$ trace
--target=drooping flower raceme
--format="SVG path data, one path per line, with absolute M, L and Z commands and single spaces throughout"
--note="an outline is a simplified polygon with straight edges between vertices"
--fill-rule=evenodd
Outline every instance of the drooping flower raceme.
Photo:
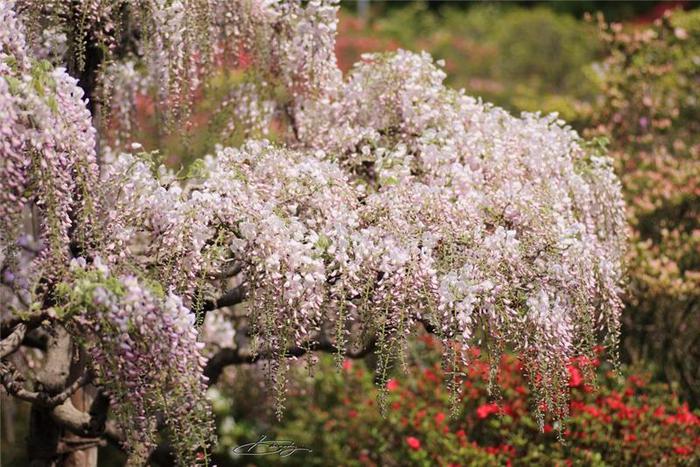
M 243 125 L 264 133 L 261 123 L 273 122 L 270 89 L 284 96 L 289 140 L 285 147 L 254 139 L 237 148 L 223 148 L 179 174 L 156 164 L 152 153 L 105 153 L 99 173 L 94 164 L 94 132 L 76 83 L 62 70 L 31 59 L 11 7 L 0 1 L 0 20 L 18 27 L 0 31 L 0 128 L 3 244 L 12 244 L 20 214 L 34 205 L 40 209 L 49 268 L 36 267 L 36 281 L 49 274 L 44 296 L 56 298 L 66 324 L 93 354 L 100 377 L 126 430 L 134 459 L 142 460 L 153 442 L 156 414 L 165 412 L 182 463 L 189 464 L 195 451 L 208 445 L 196 330 L 186 310 L 201 311 L 205 300 L 219 297 L 224 269 L 233 263 L 247 295 L 246 312 L 258 354 L 271 360 L 277 388 L 283 389 L 288 349 L 329 341 L 340 352 L 361 345 L 374 345 L 379 353 L 379 381 L 384 381 L 393 362 L 401 357 L 408 332 L 419 322 L 449 342 L 486 345 L 494 356 L 509 346 L 522 356 L 541 404 L 558 417 L 566 415 L 567 362 L 578 354 L 590 352 L 600 332 L 606 332 L 613 347 L 619 330 L 621 262 L 625 239 L 620 187 L 607 157 L 552 115 L 523 114 L 520 118 L 443 86 L 444 72 L 428 55 L 401 51 L 367 56 L 343 79 L 334 59 L 335 7 L 322 3 L 241 2 L 214 4 L 152 1 L 134 11 L 141 24 L 162 28 L 137 58 L 146 62 L 146 85 L 159 84 L 163 103 L 180 105 L 186 98 L 184 75 L 199 72 L 208 59 L 182 50 L 206 51 L 202 42 L 192 37 L 209 13 L 220 10 L 213 27 L 251 58 L 252 71 L 270 83 L 240 87 Z M 126 80 L 140 79 L 134 68 L 121 68 Z M 141 84 L 136 83 L 125 91 L 132 97 Z M 102 21 L 101 34 L 110 30 L 109 21 Z M 81 257 L 69 271 L 70 256 Z M 111 17 L 106 8 L 95 17 Z
M 136 87 L 153 95 L 158 114 L 167 123 L 187 118 L 192 100 L 197 96 L 204 78 L 214 65 L 241 63 L 242 56 L 254 64 L 257 78 L 245 83 L 260 89 L 249 95 L 250 100 L 262 90 L 270 94 L 278 83 L 295 94 L 290 103 L 297 106 L 301 94 L 324 94 L 331 83 L 340 83 L 342 76 L 335 63 L 336 2 L 313 0 L 304 4 L 300 1 L 222 0 L 90 0 L 77 2 L 17 0 L 18 8 L 27 18 L 27 40 L 34 55 L 68 62 L 73 70 L 81 72 L 91 59 L 90 55 L 104 56 L 105 62 L 96 72 L 102 90 L 99 94 L 100 112 L 106 119 L 105 131 L 114 125 L 128 127 L 123 97 Z M 139 62 L 136 70 L 123 68 L 124 62 Z M 52 44 L 56 44 L 56 50 L 46 50 Z
M 176 263 L 185 250 L 195 246 L 194 253 L 176 269 L 192 272 L 190 284 L 182 283 L 184 293 L 196 288 L 196 276 L 203 271 L 216 271 L 225 259 L 241 262 L 248 290 L 250 315 L 265 352 L 282 357 L 288 347 L 304 345 L 332 328 L 337 345 L 343 346 L 353 322 L 359 322 L 365 334 L 377 336 L 379 346 L 392 356 L 399 352 L 405 333 L 418 319 L 432 324 L 441 335 L 468 343 L 482 333 L 497 346 L 511 345 L 526 356 L 544 398 L 562 411 L 567 359 L 592 347 L 598 331 L 604 327 L 615 338 L 620 306 L 617 298 L 623 233 L 619 189 L 606 159 L 591 152 L 573 133 L 551 118 L 528 116 L 522 120 L 465 98 L 472 119 L 463 138 L 480 138 L 456 157 L 433 144 L 432 157 L 453 157 L 448 170 L 442 165 L 432 171 L 403 145 L 365 150 L 364 163 L 353 167 L 352 155 L 341 157 L 319 150 L 284 150 L 265 142 L 250 142 L 240 149 L 225 149 L 205 161 L 201 173 L 181 189 L 158 182 L 144 162 L 135 162 L 134 155 L 121 155 L 111 167 L 139 168 L 142 187 L 129 181 L 122 199 L 111 202 L 119 214 L 132 212 L 126 206 L 144 210 L 132 217 L 149 221 L 147 246 L 173 238 L 159 258 Z M 168 229 L 158 228 L 152 215 L 167 213 Z M 128 219 L 114 220 L 111 225 L 131 229 Z M 227 245 L 212 256 L 211 244 Z
M 27 51 L 22 24 L 16 17 L 9 2 L 0 2 L 0 20 L 4 26 L 0 38 L 0 126 L 2 157 L 0 170 L 0 237 L 4 248 L 19 234 L 20 216 L 23 210 L 34 206 L 42 212 L 41 238 L 48 245 L 43 256 L 51 262 L 46 264 L 49 274 L 57 274 L 66 260 L 70 243 L 69 230 L 75 228 L 75 241 L 83 241 L 93 205 L 89 192 L 96 179 L 95 135 L 90 116 L 82 99 L 83 91 L 64 69 L 52 67 L 49 62 L 33 60 Z
M 89 268 L 83 259 L 73 261 L 70 273 L 75 277 L 72 286 L 59 289 L 59 299 L 62 304 L 61 312 L 71 317 L 69 328 L 89 352 L 99 381 L 105 388 L 112 402 L 118 422 L 125 432 L 131 452 L 130 461 L 134 466 L 145 463 L 154 444 L 157 426 L 153 414 L 163 413 L 179 461 L 184 465 L 197 464 L 199 450 L 205 451 L 211 443 L 212 429 L 211 411 L 204 397 L 205 383 L 202 373 L 205 362 L 199 353 L 204 344 L 197 341 L 194 317 L 178 296 L 149 288 L 133 276 L 113 277 L 98 256 Z

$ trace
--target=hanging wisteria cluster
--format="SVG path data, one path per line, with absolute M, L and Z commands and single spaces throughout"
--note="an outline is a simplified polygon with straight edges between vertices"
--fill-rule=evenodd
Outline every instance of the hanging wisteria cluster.
M 2 118 L 0 125 L 2 156 L 0 171 L 0 245 L 4 250 L 20 232 L 22 213 L 30 206 L 41 211 L 40 235 L 47 246 L 41 256 L 50 262 L 43 265 L 46 273 L 55 276 L 65 269 L 71 241 L 69 230 L 74 227 L 73 240 L 83 239 L 93 206 L 88 192 L 96 180 L 95 132 L 91 122 L 91 117 L 82 100 L 83 92 L 63 68 L 53 68 L 48 61 L 32 59 L 25 42 L 22 24 L 16 17 L 9 3 L 1 2 L 0 7 L 0 21 L 3 25 L 0 35 L 0 107 Z
M 153 447 L 158 425 L 152 414 L 162 413 L 178 459 L 184 465 L 195 465 L 206 452 L 212 441 L 212 414 L 203 396 L 205 381 L 202 373 L 205 362 L 199 351 L 205 345 L 198 341 L 193 315 L 177 295 L 150 289 L 134 276 L 111 277 L 108 267 L 96 256 L 89 268 L 83 258 L 71 261 L 71 274 L 74 279 L 70 286 L 60 287 L 57 294 L 61 305 L 60 313 L 69 319 L 69 329 L 85 347 L 91 356 L 93 369 L 97 374 L 99 383 L 104 385 L 115 409 L 115 416 L 130 443 L 130 465 L 144 465 Z
M 160 115 L 166 124 L 189 116 L 190 104 L 200 89 L 204 78 L 213 65 L 222 63 L 240 65 L 242 61 L 255 63 L 255 74 L 243 88 L 257 88 L 244 99 L 250 112 L 256 113 L 278 85 L 293 93 L 325 94 L 329 83 L 338 84 L 343 77 L 335 64 L 336 7 L 330 2 L 314 0 L 303 6 L 298 1 L 222 0 L 83 0 L 79 2 L 16 0 L 17 9 L 27 17 L 26 32 L 34 55 L 60 63 L 64 60 L 75 73 L 80 73 L 91 59 L 101 58 L 99 91 L 94 97 L 103 107 L 100 111 L 110 127 L 130 126 L 129 113 L 124 111 L 125 106 L 133 107 L 134 99 L 144 91 L 151 92 Z M 135 71 L 132 65 L 137 60 L 140 66 Z
M 238 148 L 221 148 L 186 171 L 173 172 L 159 164 L 156 153 L 103 150 L 99 170 L 95 161 L 95 132 L 75 80 L 48 62 L 33 59 L 23 34 L 11 3 L 0 0 L 0 41 L 0 149 L 0 230 L 4 271 L 21 268 L 10 260 L 21 234 L 22 218 L 37 209 L 43 224 L 36 236 L 45 246 L 34 266 L 35 302 L 55 305 L 63 322 L 92 355 L 99 379 L 110 395 L 135 462 L 143 461 L 153 446 L 157 414 L 164 414 L 182 464 L 192 464 L 211 441 L 195 316 L 222 294 L 220 277 L 234 264 L 237 284 L 245 290 L 247 315 L 257 355 L 270 360 L 271 374 L 282 401 L 288 350 L 328 340 L 340 355 L 357 346 L 374 345 L 379 353 L 378 381 L 384 381 L 392 364 L 401 359 L 408 334 L 419 323 L 464 352 L 447 358 L 466 358 L 469 345 L 486 345 L 494 358 L 509 347 L 522 357 L 542 408 L 558 419 L 567 415 L 567 363 L 575 356 L 589 353 L 604 333 L 612 350 L 619 332 L 620 290 L 625 233 L 620 187 L 609 160 L 597 145 L 584 141 L 554 115 L 523 114 L 520 118 L 443 85 L 445 74 L 429 55 L 403 51 L 366 56 L 343 78 L 333 56 L 337 7 L 321 2 L 240 1 L 236 2 L 83 1 L 88 26 L 70 30 L 58 5 L 20 1 L 28 15 L 56 7 L 52 22 L 57 34 L 79 35 L 73 42 L 84 53 L 88 38 L 115 50 L 126 33 L 122 19 L 131 11 L 145 38 L 124 61 L 103 67 L 105 89 L 111 89 L 113 112 L 129 119 L 132 98 L 154 82 L 161 85 L 157 100 L 176 109 L 184 105 L 207 67 L 228 51 L 245 58 L 259 85 L 246 83 L 231 93 L 236 125 L 259 135 L 271 124 L 289 126 L 287 145 L 279 146 L 265 140 L 250 140 Z M 286 116 L 273 122 L 276 105 Z
M 197 449 L 206 450 L 211 442 L 211 417 L 204 397 L 203 366 L 194 318 L 178 296 L 170 294 L 160 298 L 133 275 L 110 277 L 106 266 L 102 267 L 96 253 L 105 249 L 103 238 L 113 232 L 109 229 L 110 211 L 99 207 L 109 200 L 98 188 L 99 172 L 96 162 L 95 132 L 80 89 L 63 68 L 54 68 L 46 60 L 35 60 L 28 51 L 21 23 L 8 3 L 0 1 L 0 21 L 5 26 L 0 33 L 0 120 L 2 159 L 0 169 L 0 240 L 3 280 L 20 299 L 6 302 L 9 307 L 24 301 L 32 308 L 55 304 L 67 327 L 92 355 L 94 368 L 112 400 L 118 422 L 124 431 L 135 466 L 144 463 L 154 443 L 156 415 L 162 412 L 181 463 L 191 466 Z M 92 259 L 92 267 L 100 271 L 77 274 L 81 267 L 68 268 L 70 256 L 79 256 L 77 264 L 86 269 L 84 257 Z M 33 217 L 42 221 L 33 235 L 22 234 L 24 220 Z M 34 260 L 26 251 L 41 251 Z

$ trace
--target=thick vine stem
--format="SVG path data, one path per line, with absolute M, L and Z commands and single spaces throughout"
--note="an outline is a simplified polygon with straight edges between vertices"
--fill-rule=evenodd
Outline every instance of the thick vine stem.
M 91 380 L 92 375 L 88 372 L 83 374 L 65 389 L 59 393 L 54 395 L 41 391 L 31 391 L 24 388 L 20 382 L 22 377 L 10 363 L 3 363 L 0 372 L 0 376 L 3 385 L 9 394 L 25 401 L 45 407 L 55 407 L 63 403 L 67 400 L 79 389 Z
M 246 297 L 246 289 L 244 285 L 240 285 L 229 290 L 217 299 L 205 301 L 202 305 L 201 311 L 206 313 L 206 312 L 229 306 L 233 306 L 242 303 Z
M 43 310 L 26 315 L 14 315 L 10 318 L 2 323 L 2 337 L 8 336 L 21 324 L 26 326 L 25 333 L 40 326 L 45 321 L 49 320 L 54 320 L 56 317 L 55 311 L 51 307 Z
M 23 323 L 19 323 L 14 329 L 10 334 L 10 335 L 1 341 L 0 342 L 0 358 L 4 358 L 11 354 L 19 348 L 26 334 L 27 330 L 27 325 Z
M 274 359 L 276 356 L 265 353 L 253 353 L 248 350 L 228 348 L 221 349 L 209 359 L 205 368 L 204 374 L 208 379 L 208 384 L 212 385 L 216 383 L 225 367 L 231 365 L 252 364 L 264 360 Z M 314 351 L 336 354 L 342 351 L 326 339 L 320 339 L 322 340 L 309 342 L 303 345 L 288 348 L 284 355 L 289 358 L 297 358 L 302 356 L 309 352 Z M 358 359 L 363 358 L 372 352 L 376 349 L 376 339 L 372 339 L 359 349 L 354 351 L 348 350 L 344 351 L 344 356 L 351 359 Z
M 119 445 L 123 442 L 123 435 L 119 430 L 114 423 L 109 422 L 105 423 L 101 423 L 98 419 L 99 417 L 92 416 L 88 413 L 76 409 L 71 400 L 67 400 L 51 410 L 51 418 L 60 426 L 79 436 L 90 438 L 99 437 L 103 437 L 114 444 Z
M 259 353 L 255 354 L 249 351 L 238 348 L 223 348 L 209 358 L 203 374 L 208 378 L 208 385 L 216 384 L 221 374 L 226 366 L 235 365 L 253 364 L 259 361 L 270 359 L 277 357 L 263 353 Z M 313 341 L 301 346 L 291 347 L 285 352 L 285 356 L 289 358 L 294 358 L 302 356 L 310 351 L 315 351 L 336 354 L 341 351 L 326 338 L 317 341 Z M 363 358 L 376 350 L 377 342 L 376 337 L 368 341 L 365 345 L 356 351 L 346 350 L 344 356 L 351 359 L 359 359 Z M 423 327 L 425 331 L 431 334 L 435 334 L 437 330 L 434 325 L 430 323 L 428 319 L 422 318 L 417 320 Z

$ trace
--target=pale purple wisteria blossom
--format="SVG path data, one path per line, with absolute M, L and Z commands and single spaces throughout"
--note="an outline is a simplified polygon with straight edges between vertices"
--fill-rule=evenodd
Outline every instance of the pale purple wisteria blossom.
M 51 21 L 53 34 L 80 38 L 73 47 L 82 71 L 96 40 L 114 61 L 99 68 L 107 108 L 121 124 L 121 144 L 131 140 L 133 99 L 155 87 L 156 104 L 182 115 L 208 68 L 226 53 L 245 54 L 258 81 L 238 85 L 220 105 L 236 109 L 228 130 L 263 136 L 273 124 L 288 126 L 283 144 L 252 138 L 238 147 L 221 147 L 186 170 L 175 171 L 160 164 L 156 154 L 103 145 L 97 167 L 96 132 L 80 86 L 64 69 L 36 58 L 50 40 L 30 29 L 26 38 L 12 2 L 0 0 L 0 22 L 13 26 L 0 31 L 0 199 L 3 294 L 16 295 L 7 321 L 15 328 L 63 327 L 92 359 L 80 369 L 107 395 L 132 464 L 144 463 L 153 450 L 161 419 L 182 465 L 206 460 L 213 437 L 204 373 L 214 381 L 226 364 L 267 360 L 281 412 L 289 357 L 320 349 L 354 357 L 375 349 L 379 354 L 378 380 L 384 382 L 393 363 L 401 360 L 410 331 L 420 325 L 465 351 L 472 345 L 486 345 L 493 357 L 508 348 L 521 355 L 539 400 L 556 419 L 567 416 L 567 364 L 574 356 L 589 354 L 603 335 L 612 350 L 618 338 L 625 229 L 620 186 L 608 158 L 554 115 L 523 114 L 519 117 L 444 86 L 444 70 L 429 55 L 401 51 L 366 56 L 344 77 L 335 62 L 336 6 L 325 2 L 224 1 L 158 1 L 84 2 L 84 13 L 95 22 L 76 31 L 64 18 L 82 10 L 64 5 Z M 132 13 L 131 24 L 147 38 L 119 57 L 123 30 L 122 6 Z M 8 391 L 22 397 L 9 364 L 3 363 L 3 382 Z M 37 252 L 29 256 L 20 242 L 30 225 Z M 250 337 L 250 354 L 242 358 L 239 339 Z M 106 436 L 106 431 L 84 429 L 83 436 Z M 60 427 L 75 426 L 52 411 Z M 35 20 L 36 8 L 17 9 Z M 73 387 L 65 379 L 58 391 Z M 276 102 L 272 90 L 286 99 Z
M 29 202 L 40 211 L 40 230 L 47 247 L 42 253 L 42 257 L 50 262 L 46 264 L 47 274 L 58 275 L 65 266 L 70 241 L 69 229 L 76 228 L 75 237 L 80 236 L 89 223 L 87 216 L 92 208 L 84 193 L 96 180 L 95 131 L 92 125 L 91 117 L 82 100 L 83 90 L 76 85 L 76 80 L 67 74 L 65 69 L 52 67 L 48 61 L 31 59 L 23 33 L 23 26 L 6 2 L 0 3 L 0 22 L 6 26 L 0 34 L 0 70 L 3 78 L 0 83 L 0 107 L 3 111 L 0 126 L 2 137 L 3 162 L 0 168 L 0 235 L 3 249 L 19 233 L 20 217 Z M 80 226 L 72 226 L 71 215 L 82 222 Z
M 158 426 L 152 414 L 162 413 L 178 456 L 183 463 L 196 463 L 197 459 L 193 448 L 205 448 L 210 444 L 212 415 L 208 405 L 202 397 L 206 382 L 202 372 L 206 362 L 200 354 L 203 343 L 198 342 L 194 316 L 183 304 L 181 298 L 171 293 L 161 296 L 145 287 L 133 276 L 111 277 L 108 267 L 97 256 L 89 269 L 83 257 L 70 263 L 76 279 L 66 299 L 75 303 L 79 309 L 68 325 L 68 329 L 79 337 L 91 358 L 91 366 L 97 377 L 97 382 L 104 386 L 115 410 L 115 417 L 124 430 L 131 447 L 133 462 L 142 462 L 153 448 Z

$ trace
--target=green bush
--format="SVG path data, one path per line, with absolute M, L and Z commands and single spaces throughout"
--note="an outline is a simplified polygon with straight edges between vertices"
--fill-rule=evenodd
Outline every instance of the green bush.
M 588 75 L 590 63 L 600 56 L 601 46 L 593 26 L 565 14 L 558 14 L 545 7 L 529 9 L 497 5 L 477 5 L 466 10 L 448 6 L 436 13 L 421 3 L 415 3 L 403 8 L 393 9 L 366 28 L 347 15 L 341 18 L 338 51 L 341 63 L 348 65 L 358 58 L 363 51 L 400 47 L 415 50 L 425 49 L 437 58 L 445 60 L 449 84 L 456 87 L 464 87 L 469 94 L 476 95 L 511 110 L 559 111 L 565 119 L 578 115 L 579 107 L 592 102 L 596 90 L 593 82 Z
M 700 445 L 700 413 L 691 411 L 662 384 L 649 384 L 646 376 L 637 373 L 621 379 L 596 360 L 590 362 L 576 361 L 570 366 L 571 416 L 564 427 L 551 426 L 546 419 L 541 430 L 533 414 L 533 402 L 518 362 L 507 355 L 501 361 L 497 395 L 489 396 L 489 365 L 474 355 L 474 361 L 462 370 L 466 374 L 462 387 L 463 392 L 455 407 L 455 417 L 450 417 L 450 392 L 446 390 L 436 341 L 430 336 L 424 336 L 411 348 L 413 356 L 405 370 L 397 369 L 387 385 L 389 397 L 387 415 L 382 417 L 376 403 L 378 391 L 373 382 L 373 372 L 361 361 L 346 361 L 341 371 L 333 371 L 332 358 L 324 358 L 310 390 L 289 398 L 288 412 L 281 424 L 256 429 L 246 424 L 244 429 L 230 418 L 229 407 L 223 404 L 220 441 L 228 443 L 221 453 L 237 445 L 257 440 L 263 432 L 271 439 L 293 440 L 297 445 L 313 449 L 312 453 L 300 452 L 283 459 L 269 455 L 256 458 L 256 465 L 328 465 L 351 466 L 511 465 L 696 465 Z M 585 383 L 583 376 L 589 368 L 595 371 L 597 388 Z M 232 459 L 222 455 L 218 465 L 233 465 Z M 302 377 L 298 386 L 308 388 L 309 382 Z M 564 441 L 557 437 L 560 430 Z
M 616 162 L 627 200 L 632 244 L 628 258 L 630 283 L 623 320 L 623 346 L 627 359 L 634 363 L 649 362 L 660 377 L 678 384 L 684 395 L 696 405 L 700 403 L 700 189 L 700 103 L 697 90 L 700 83 L 700 11 L 685 13 L 679 12 L 658 22 L 650 28 L 630 29 L 617 25 L 603 26 L 602 33 L 607 51 L 606 58 L 599 67 L 600 97 L 590 113 L 581 117 L 590 129 L 588 136 L 606 136 L 610 141 L 609 149 Z

